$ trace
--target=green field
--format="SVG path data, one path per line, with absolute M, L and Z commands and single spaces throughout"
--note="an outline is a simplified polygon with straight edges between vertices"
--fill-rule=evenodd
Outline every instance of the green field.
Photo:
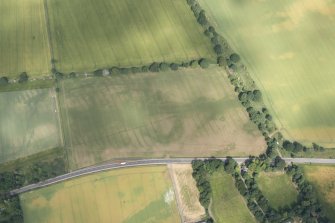
M 10 92 L 0 93 L 0 163 L 34 154 L 35 153 L 61 146 L 58 116 L 58 112 L 55 112 L 56 108 L 55 99 L 55 93 L 53 89 L 41 89 L 39 90 L 31 90 L 16 92 Z
M 222 156 L 231 154 L 245 156 L 252 154 L 256 155 L 262 152 L 265 146 L 264 140 L 255 125 L 251 123 L 244 109 L 239 103 L 225 72 L 223 69 L 212 68 L 208 70 L 198 69 L 186 69 L 176 72 L 152 73 L 145 73 L 133 75 L 120 75 L 111 77 L 70 79 L 61 82 L 60 98 L 65 136 L 66 145 L 69 153 L 70 167 L 74 169 L 112 159 L 123 158 L 182 156 L 190 157 L 215 155 Z
M 276 117 L 276 122 L 287 138 L 298 140 L 307 144 L 317 142 L 326 146 L 335 146 L 335 121 L 334 117 L 335 105 L 335 93 L 334 89 L 335 78 L 332 60 L 335 50 L 335 0 L 306 0 L 294 1 L 288 0 L 276 1 L 242 0 L 238 1 L 234 0 L 199 0 L 200 4 L 204 8 L 217 29 L 228 41 L 237 52 L 241 55 L 251 74 L 266 97 L 266 103 Z
M 272 207 L 277 209 L 281 207 L 288 206 L 296 201 L 298 193 L 291 181 L 290 177 L 286 174 L 282 172 L 261 172 L 257 178 L 257 183 L 261 191 L 269 202 Z
M 328 218 L 330 218 L 331 222 L 335 222 L 335 166 L 311 165 L 304 165 L 303 168 L 306 178 L 313 186 L 316 190 L 319 199 L 321 203 Z
M 154 61 L 187 61 L 197 58 L 214 56 L 210 43 L 202 33 L 202 29 L 197 23 L 185 0 L 174 0 L 168 1 L 160 0 L 66 0 L 47 0 L 51 27 L 52 39 L 57 69 L 64 72 L 73 71 L 89 71 L 101 68 L 108 68 L 112 66 L 135 66 L 152 63 Z
M 169 174 L 165 166 L 150 167 L 128 168 L 99 173 L 56 184 L 45 188 L 22 194 L 20 197 L 26 223 L 73 222 L 90 223 L 94 222 L 123 223 L 153 222 L 166 223 L 173 223 L 180 222 L 173 189 Z
M 14 77 L 15 78 L 22 72 L 26 72 L 31 76 L 45 74 L 50 71 L 50 59 L 47 34 L 44 11 L 43 0 L 7 0 L 3 1 L 0 1 L 0 76 Z
M 242 223 L 246 222 L 251 223 L 256 221 L 253 216 L 249 211 L 244 199 L 236 188 L 233 180 L 232 176 L 226 173 L 215 173 L 211 176 L 210 183 L 213 193 L 212 198 L 211 208 L 214 219 L 216 223 Z

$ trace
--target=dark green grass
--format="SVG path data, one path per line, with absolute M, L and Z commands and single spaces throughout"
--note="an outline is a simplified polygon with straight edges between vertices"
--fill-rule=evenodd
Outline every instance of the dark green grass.
M 296 201 L 298 193 L 293 184 L 290 178 L 287 174 L 279 172 L 268 172 L 264 173 L 262 172 L 257 178 L 257 183 L 264 196 L 268 199 L 271 206 L 276 209 L 281 207 L 288 206 Z

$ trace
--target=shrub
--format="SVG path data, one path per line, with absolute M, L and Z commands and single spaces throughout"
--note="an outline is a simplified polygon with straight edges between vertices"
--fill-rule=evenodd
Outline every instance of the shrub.
M 229 58 L 231 62 L 236 63 L 240 61 L 240 56 L 238 54 L 234 53 L 232 54 L 231 54 Z
M 178 70 L 179 66 L 178 64 L 174 63 L 173 62 L 170 66 L 171 70 L 175 70 L 174 71 Z
M 210 64 L 208 60 L 204 58 L 204 59 L 199 60 L 199 64 L 201 67 L 201 68 L 205 69 L 209 67 Z
M 152 72 L 159 72 L 159 67 L 161 66 L 157 63 L 156 62 L 152 63 L 149 67 L 149 71 Z
M 214 50 L 217 55 L 221 55 L 223 52 L 223 48 L 220 44 L 216 44 L 214 47 Z
M 26 72 L 24 72 L 20 74 L 19 79 L 19 83 L 22 83 L 27 82 L 29 77 L 28 76 Z
M 111 74 L 120 74 L 120 69 L 117 67 L 112 67 L 110 71 Z
M 127 74 L 131 73 L 131 69 L 129 68 L 121 68 L 120 71 L 121 74 Z
M 143 71 L 141 72 L 148 72 L 149 71 L 149 67 L 147 66 L 142 66 L 141 70 Z
M 199 63 L 197 62 L 199 61 L 193 60 L 190 62 L 190 66 L 193 68 L 194 68 L 198 67 Z
M 225 58 L 223 56 L 219 56 L 221 57 L 218 57 L 217 61 L 218 65 L 222 67 L 223 66 L 225 66 L 226 62 Z
M 9 83 L 9 81 L 7 77 L 1 77 L 0 80 L 0 85 L 5 85 Z
M 137 67 L 132 67 L 131 70 L 131 72 L 135 74 L 136 73 L 140 73 L 141 72 L 141 68 Z
M 169 64 L 168 64 L 164 62 L 163 62 L 161 63 L 160 64 L 159 69 L 162 71 L 168 71 L 169 69 Z
M 253 93 L 253 100 L 256 101 L 260 101 L 262 97 L 262 94 L 260 90 L 254 90 Z
M 75 72 L 71 72 L 69 75 L 69 78 L 75 78 L 76 77 L 76 73 Z
M 94 76 L 100 76 L 100 78 L 103 74 L 103 70 L 101 69 L 99 69 L 93 72 Z

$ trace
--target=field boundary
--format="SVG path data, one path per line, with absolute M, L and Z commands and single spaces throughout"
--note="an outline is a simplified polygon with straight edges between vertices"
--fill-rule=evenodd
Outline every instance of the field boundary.
M 176 180 L 172 172 L 173 171 L 171 165 L 172 164 L 166 164 L 169 175 L 170 180 L 171 180 L 174 191 L 174 195 L 176 202 L 179 215 L 180 219 L 182 223 L 185 223 L 185 221 L 181 204 L 180 197 L 181 196 L 178 191 L 177 188 L 176 184 Z
M 64 139 L 62 127 L 61 122 L 61 116 L 60 112 L 58 96 L 55 90 L 56 89 L 51 89 L 49 90 L 53 93 L 52 94 L 53 101 L 55 105 L 55 113 L 57 110 L 57 119 L 59 127 L 59 134 L 61 145 L 63 148 L 64 146 Z
M 151 73 L 140 75 L 125 75 L 94 77 L 80 77 L 80 80 L 70 79 L 59 81 L 60 90 L 59 95 L 62 108 L 65 143 L 71 150 L 70 162 L 74 164 L 73 169 L 100 163 L 109 159 L 136 158 L 162 158 L 168 155 L 176 157 L 200 156 L 206 156 L 210 151 L 210 155 L 221 156 L 232 155 L 239 156 L 256 155 L 265 151 L 266 145 L 256 126 L 249 121 L 247 114 L 235 98 L 235 94 L 227 78 L 225 71 L 214 66 L 207 72 L 200 68 L 194 70 L 183 68 L 179 72 Z M 209 83 L 204 86 L 206 90 L 201 93 L 200 86 L 205 83 Z M 71 130 L 72 146 L 70 138 L 67 129 Z M 163 125 L 168 125 L 165 131 Z M 100 156 L 106 151 L 106 156 Z M 185 150 L 178 150 L 178 148 L 185 148 Z M 80 117 L 84 118 L 80 122 Z
M 50 25 L 49 14 L 47 2 L 49 0 L 43 0 L 44 9 L 45 13 L 45 21 L 47 30 L 49 51 L 50 55 L 50 59 L 49 64 L 51 61 L 52 70 L 56 69 L 55 68 L 54 59 L 53 42 L 52 44 L 51 28 Z
M 53 185 L 49 187 L 29 193 L 21 194 L 20 198 L 24 214 L 25 222 L 43 222 L 56 220 L 67 222 L 147 222 L 147 219 L 152 222 L 159 222 L 160 219 L 164 218 L 166 222 L 180 222 L 176 202 L 173 196 L 174 193 L 171 180 L 168 176 L 168 171 L 166 166 L 147 166 L 125 169 L 120 169 L 96 174 L 74 179 L 68 182 L 64 182 L 60 185 Z M 45 202 L 41 206 L 39 202 L 36 206 L 34 201 L 43 199 Z M 95 211 L 90 207 L 95 205 Z M 45 206 L 49 211 L 45 213 Z
M 235 91 L 238 93 L 238 97 L 241 103 L 249 114 L 250 120 L 256 124 L 264 137 L 269 146 L 266 152 L 267 155 L 272 154 L 277 154 L 277 149 L 287 152 L 293 157 L 300 152 L 312 157 L 324 156 L 333 157 L 334 155 L 327 156 L 329 155 L 324 150 L 335 150 L 335 148 L 325 148 L 314 143 L 312 147 L 303 146 L 303 150 L 299 147 L 302 151 L 288 151 L 283 145 L 287 140 L 280 131 L 285 130 L 284 128 L 277 129 L 277 123 L 273 120 L 272 113 L 278 118 L 278 114 L 273 109 L 271 102 L 269 102 L 271 108 L 270 112 L 263 100 L 270 101 L 267 96 L 263 99 L 264 96 L 257 86 L 240 57 L 233 49 L 226 39 L 215 30 L 208 18 L 205 11 L 201 7 L 198 0 L 187 0 L 187 2 L 191 8 L 199 24 L 204 28 L 206 36 L 210 38 L 214 46 L 214 49 L 218 56 L 217 59 L 217 63 L 220 67 L 224 67 L 229 75 L 228 75 L 232 85 L 235 87 Z M 257 98 L 255 96 L 255 92 L 259 92 Z M 275 136 L 271 133 L 279 131 Z M 302 145 L 296 141 L 293 142 Z M 278 124 L 282 126 L 282 122 Z
M 65 100 L 65 92 L 62 81 L 58 81 L 56 85 L 60 87 L 60 90 L 62 94 L 63 95 L 58 97 L 57 96 L 60 109 L 59 111 L 61 119 L 61 121 L 60 119 L 61 124 L 63 140 L 63 145 L 66 156 L 67 166 L 68 170 L 72 170 L 69 158 L 70 154 L 69 154 L 71 149 L 72 152 L 72 139 L 70 127 L 70 123 L 68 117 L 68 112 L 66 106 L 62 106 L 60 102 L 60 100 Z M 68 137 L 64 136 L 66 135 L 66 130 L 70 136 Z M 69 142 L 70 144 L 69 146 L 67 145 Z M 70 150 L 68 147 L 70 146 Z M 66 124 L 63 123 L 66 122 Z M 62 99 L 60 98 L 63 97 Z M 62 113 L 64 112 L 65 114 Z
M 152 159 L 132 160 L 125 162 L 112 162 L 94 166 L 84 168 L 62 175 L 39 182 L 35 184 L 31 184 L 24 187 L 18 189 L 12 190 L 10 194 L 13 195 L 22 193 L 46 186 L 77 177 L 94 173 L 114 169 L 132 167 L 136 166 L 155 165 L 180 164 L 190 164 L 195 158 L 170 158 L 168 159 Z M 335 159 L 326 159 L 304 158 L 283 158 L 287 163 L 306 164 L 328 164 L 335 165 Z M 236 162 L 240 164 L 245 162 L 250 157 L 236 157 L 233 158 Z M 208 159 L 208 157 L 199 157 L 195 160 L 204 160 Z M 224 161 L 228 158 L 223 157 L 221 158 L 216 158 L 216 159 Z
M 51 35 L 53 67 L 62 73 L 81 72 L 85 72 L 96 69 L 107 69 L 112 66 L 127 67 L 136 67 L 143 66 L 153 61 L 159 61 L 174 62 L 179 65 L 185 61 L 194 60 L 205 57 L 214 59 L 215 55 L 207 38 L 203 36 L 202 30 L 198 26 L 191 12 L 189 11 L 188 6 L 183 0 L 174 2 L 158 1 L 147 1 L 137 7 L 130 1 L 115 1 L 113 4 L 107 1 L 102 1 L 97 4 L 93 4 L 90 0 L 84 2 L 90 6 L 90 11 L 80 7 L 79 11 L 75 8 L 81 1 L 75 1 L 72 3 L 60 2 L 56 5 L 53 1 L 44 0 L 47 4 L 50 35 Z M 116 36 L 109 36 L 111 32 L 122 37 L 118 41 Z M 181 20 L 180 14 L 176 14 L 176 12 L 181 12 L 187 17 Z M 90 27 L 90 30 L 85 30 L 83 23 Z M 156 29 L 164 26 L 164 29 Z M 111 18 L 117 16 L 116 20 Z M 150 19 L 155 16 L 157 19 Z M 92 19 L 84 18 L 88 16 Z M 83 43 L 85 47 L 80 47 Z M 127 15 L 128 18 L 122 18 Z M 69 22 L 65 19 L 72 20 Z

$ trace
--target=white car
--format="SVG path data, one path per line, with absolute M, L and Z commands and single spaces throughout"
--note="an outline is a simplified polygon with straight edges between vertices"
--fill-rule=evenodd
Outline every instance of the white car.
M 119 164 L 124 165 L 126 164 L 126 162 L 122 162 Z

